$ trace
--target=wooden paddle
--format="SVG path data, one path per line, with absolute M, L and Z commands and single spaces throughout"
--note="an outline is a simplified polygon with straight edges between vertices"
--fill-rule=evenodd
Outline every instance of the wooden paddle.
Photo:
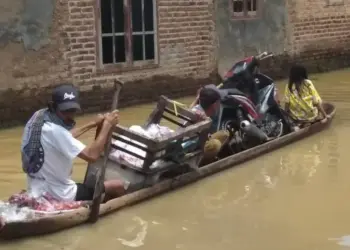
M 94 223 L 98 220 L 99 216 L 100 202 L 101 204 L 102 196 L 102 192 L 104 183 L 105 175 L 106 168 L 111 147 L 111 139 L 112 133 L 112 129 L 108 135 L 105 147 L 104 155 L 104 159 L 102 167 L 99 170 L 96 177 L 96 180 L 94 192 L 91 209 L 90 212 L 88 221 L 92 223 Z M 122 89 L 123 85 L 123 84 L 120 80 L 115 80 L 114 85 L 114 95 L 112 104 L 111 108 L 111 112 L 117 109 L 118 102 L 120 90 Z

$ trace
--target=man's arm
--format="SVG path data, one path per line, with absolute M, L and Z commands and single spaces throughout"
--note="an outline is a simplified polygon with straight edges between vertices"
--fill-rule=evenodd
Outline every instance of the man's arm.
M 71 132 L 64 129 L 57 125 L 53 125 L 53 129 L 43 130 L 44 135 L 46 135 L 47 141 L 67 158 L 72 160 L 78 156 L 80 158 L 88 162 L 94 162 L 99 158 L 101 153 L 104 149 L 104 147 L 107 142 L 107 138 L 110 130 L 117 124 L 119 120 L 117 110 L 105 117 L 107 118 L 103 121 L 101 130 L 95 141 L 93 141 L 90 145 L 86 146 L 81 142 L 75 138 Z
M 101 154 L 104 149 L 105 144 L 111 142 L 107 142 L 107 138 L 110 130 L 112 129 L 113 125 L 109 122 L 105 120 L 103 123 L 101 130 L 96 139 L 81 152 L 78 156 L 80 158 L 88 162 L 94 162 L 98 160 Z
M 70 131 L 74 138 L 77 138 L 91 129 L 96 127 L 97 125 L 97 123 L 93 121 L 91 122 L 90 122 L 80 127 L 76 128 L 74 128 L 71 130 Z
M 189 109 L 191 109 L 198 104 L 199 98 L 198 94 L 195 99 L 191 104 L 189 107 Z
M 191 109 L 198 104 L 199 104 L 199 100 L 200 92 L 202 88 L 199 88 L 197 91 L 195 100 L 193 101 L 189 107 L 189 109 Z
M 77 138 L 83 134 L 91 129 L 96 127 L 101 124 L 104 120 L 107 114 L 104 115 L 100 114 L 95 118 L 95 120 L 88 123 L 81 127 L 77 128 L 75 128 L 70 131 L 74 138 Z

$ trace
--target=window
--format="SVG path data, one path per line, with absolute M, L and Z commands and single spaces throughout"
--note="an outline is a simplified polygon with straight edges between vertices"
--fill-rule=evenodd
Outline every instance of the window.
M 101 36 L 100 40 L 101 62 L 104 65 L 119 64 L 123 66 L 142 66 L 146 64 L 155 64 L 157 56 L 156 25 L 156 11 L 155 4 L 156 0 L 100 0 L 101 26 Z
M 259 8 L 258 3 L 259 0 L 230 0 L 230 8 L 232 12 L 232 17 L 235 18 L 245 18 L 243 19 L 249 18 L 253 18 L 257 16 Z

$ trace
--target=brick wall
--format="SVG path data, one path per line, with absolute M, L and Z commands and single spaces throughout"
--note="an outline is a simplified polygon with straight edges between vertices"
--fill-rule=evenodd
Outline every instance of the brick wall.
M 114 79 L 118 77 L 127 83 L 121 94 L 121 106 L 156 100 L 160 94 L 176 97 L 191 93 L 195 93 L 195 89 L 201 84 L 206 84 L 212 81 L 216 81 L 215 34 L 213 3 L 207 0 L 158 0 L 158 31 L 159 65 L 150 69 L 136 70 L 120 72 L 100 70 L 96 60 L 98 51 L 96 40 L 97 31 L 96 26 L 96 0 L 59 0 L 56 4 L 49 45 L 37 52 L 31 51 L 25 53 L 19 44 L 9 44 L 4 50 L 10 48 L 14 51 L 22 50 L 16 58 L 11 58 L 10 62 L 11 69 L 7 74 L 10 78 L 11 85 L 2 86 L 2 92 L 0 100 L 1 126 L 25 121 L 35 109 L 45 105 L 52 86 L 63 81 L 70 81 L 79 86 L 82 96 L 82 106 L 87 111 L 95 111 L 108 108 L 112 94 L 110 90 Z
M 112 73 L 106 70 L 99 70 L 99 66 L 96 61 L 96 54 L 98 50 L 96 41 L 95 16 L 96 1 L 86 0 L 75 1 L 68 0 L 68 9 L 70 19 L 64 28 L 71 46 L 70 50 L 66 52 L 65 56 L 70 62 L 73 81 L 80 86 L 82 91 L 98 91 L 100 87 L 108 89 L 113 83 L 113 78 L 118 77 L 127 82 L 126 88 L 123 93 L 121 101 L 129 104 L 138 102 L 142 100 L 146 101 L 158 98 L 159 94 L 174 94 L 189 93 L 197 87 L 196 80 L 209 81 L 216 67 L 215 54 L 213 12 L 211 11 L 212 5 L 208 1 L 202 0 L 191 1 L 185 0 L 158 0 L 158 30 L 159 66 L 146 70 L 140 70 Z M 109 99 L 94 94 L 99 101 Z M 90 102 L 91 98 L 85 100 Z
M 285 43 L 285 53 L 281 55 L 277 55 L 274 60 L 267 62 L 263 66 L 265 72 L 275 79 L 288 77 L 288 72 L 291 64 L 296 62 L 305 65 L 310 73 L 323 72 L 346 67 L 350 67 L 350 2 L 346 0 L 340 4 L 332 4 L 333 2 L 342 2 L 338 0 L 315 0 L 311 1 L 297 0 L 287 0 L 286 5 L 287 18 L 286 22 Z
M 350 49 L 349 51 L 350 39 L 350 1 L 328 0 L 315 0 L 311 1 L 295 0 L 293 1 L 288 1 L 288 27 L 289 41 L 288 48 L 289 54 L 302 60 L 315 70 L 323 71 L 329 69 L 333 69 L 350 65 Z

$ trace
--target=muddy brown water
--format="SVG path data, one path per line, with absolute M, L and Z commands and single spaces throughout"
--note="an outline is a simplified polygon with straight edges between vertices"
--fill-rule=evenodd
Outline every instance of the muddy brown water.
M 14 250 L 21 249 L 35 250 L 42 249 L 58 250 L 109 249 L 129 249 L 136 248 L 141 250 L 166 249 L 200 250 L 225 249 L 256 250 L 266 249 L 325 250 L 350 248 L 350 151 L 350 69 L 325 74 L 315 75 L 311 77 L 324 100 L 334 102 L 337 107 L 337 114 L 331 128 L 311 137 L 193 184 L 107 216 L 94 225 L 84 225 L 51 235 L 19 240 L 9 243 L 0 242 L 0 249 Z M 0 131 L 1 150 L 0 155 L 0 198 L 5 198 L 25 187 L 25 177 L 21 171 L 19 150 L 22 127 Z M 123 125 L 141 124 L 153 108 L 154 104 L 128 108 L 121 111 L 121 117 Z M 83 181 L 86 164 L 77 160 L 73 176 L 76 181 Z M 84 142 L 88 142 L 95 136 L 92 131 L 83 137 Z M 79 124 L 89 120 L 92 116 L 79 118 Z M 185 103 L 192 102 L 191 97 L 179 100 Z M 279 85 L 280 90 L 284 88 L 282 81 Z

